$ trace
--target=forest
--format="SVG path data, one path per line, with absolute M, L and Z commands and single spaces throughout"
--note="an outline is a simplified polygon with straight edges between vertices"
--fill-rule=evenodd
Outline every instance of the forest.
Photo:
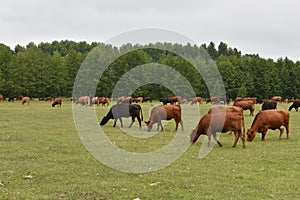
M 71 97 L 77 73 L 86 58 L 91 56 L 90 54 L 96 47 L 98 55 L 101 54 L 101 59 L 100 63 L 107 65 L 108 67 L 97 82 L 96 92 L 95 96 L 101 96 L 110 97 L 118 80 L 127 72 L 137 66 L 153 63 L 161 64 L 171 67 L 182 74 L 191 84 L 196 94 L 205 98 L 210 96 L 206 83 L 189 61 L 182 57 L 183 54 L 195 63 L 215 63 L 222 77 L 227 96 L 232 99 L 239 97 L 248 97 L 269 98 L 275 95 L 279 95 L 285 98 L 300 98 L 300 61 L 293 61 L 286 57 L 275 60 L 268 58 L 263 58 L 256 54 L 244 54 L 238 49 L 229 47 L 226 43 L 220 42 L 217 46 L 212 42 L 198 46 L 189 44 L 184 45 L 180 44 L 161 43 L 142 45 L 127 44 L 118 48 L 102 43 L 94 42 L 90 43 L 65 40 L 36 44 L 32 42 L 24 46 L 18 45 L 13 49 L 4 44 L 0 44 L 0 92 L 5 97 L 22 95 L 37 98 L 43 98 L 48 96 L 57 97 Z M 118 95 L 146 96 L 150 96 L 155 99 L 171 96 L 173 92 L 162 85 L 150 83 L 137 88 L 132 94 L 122 94 L 122 90 Z M 116 59 L 112 60 L 118 54 L 122 55 Z M 164 47 L 175 51 L 164 50 Z M 209 58 L 204 56 L 207 51 Z M 178 56 L 175 52 L 182 52 Z M 184 90 L 182 94 L 184 97 Z

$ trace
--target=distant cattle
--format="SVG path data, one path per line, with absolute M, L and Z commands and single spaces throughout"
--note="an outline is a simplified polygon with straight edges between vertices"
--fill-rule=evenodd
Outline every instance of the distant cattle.
M 163 104 L 163 105 L 167 105 L 168 103 L 172 105 L 176 103 L 177 101 L 178 103 L 178 97 L 176 96 L 172 96 L 174 97 L 164 98 L 160 98 L 160 102 L 164 103 Z
M 244 100 L 240 101 L 235 101 L 233 105 L 234 106 L 239 106 L 244 110 L 250 110 L 250 116 L 253 116 L 254 110 L 254 104 L 253 100 Z
M 210 145 L 211 139 L 211 135 L 213 135 L 214 140 L 217 142 L 220 147 L 222 147 L 222 143 L 218 140 L 216 133 L 216 132 L 220 132 L 224 133 L 229 131 L 233 131 L 235 135 L 235 139 L 233 144 L 232 147 L 235 147 L 237 143 L 239 138 L 241 138 L 243 146 L 243 148 L 246 148 L 245 140 L 245 136 L 243 131 L 244 127 L 244 123 L 243 116 L 236 112 L 222 112 L 218 113 L 210 114 L 205 114 L 200 120 L 196 128 L 191 132 L 190 137 L 190 141 L 192 144 L 196 142 L 200 135 L 207 135 L 208 139 L 208 145 Z M 221 122 L 224 121 L 224 124 L 219 122 Z
M 23 97 L 22 99 L 22 103 L 21 101 L 22 105 L 23 105 L 27 103 L 28 107 L 30 102 L 30 97 Z
M 269 100 L 273 101 L 276 101 L 282 103 L 282 97 L 280 96 L 274 96 Z
M 132 121 L 130 125 L 129 124 L 129 128 L 132 126 L 135 120 L 135 118 L 137 118 L 139 123 L 139 127 L 141 128 L 141 121 L 143 120 L 143 116 L 141 106 L 137 104 L 119 103 L 121 104 L 116 104 L 112 106 L 106 116 L 103 117 L 100 123 L 101 126 L 106 124 L 110 119 L 114 119 L 114 123 L 113 127 L 117 126 L 116 125 L 117 120 L 119 120 L 122 128 L 123 126 L 122 117 L 129 118 L 127 117 L 131 117 L 132 119 Z
M 57 97 L 57 99 L 56 97 L 52 104 L 52 107 L 58 106 L 58 104 L 61 108 L 62 100 L 62 99 Z
M 277 109 L 277 102 L 275 101 L 267 101 L 263 103 L 262 106 L 262 110 L 263 110 Z
M 127 103 L 131 104 L 132 102 L 132 98 L 129 96 L 122 96 L 118 98 L 117 101 L 118 105 L 120 103 Z
M 2 94 L 0 92 L 0 100 L 1 102 L 4 98 Z
M 256 102 L 257 104 L 257 98 L 253 97 L 246 97 L 240 98 L 242 97 L 238 97 L 236 98 L 235 98 L 234 102 L 241 101 L 252 101 L 254 105 Z
M 45 98 L 44 97 L 44 101 L 51 101 L 52 99 L 52 97 L 50 96 Z
M 300 100 L 295 100 L 291 106 L 289 107 L 289 111 L 291 111 L 294 107 L 297 112 L 298 112 L 298 107 L 300 107 Z
M 210 102 L 212 103 L 210 104 L 220 104 L 220 98 L 217 96 L 212 96 L 206 99 L 206 104 Z
M 196 104 L 198 102 L 200 105 L 202 102 L 202 98 L 200 97 L 196 97 L 194 98 L 190 98 L 189 100 L 191 103 L 191 105 Z
M 83 106 L 86 106 L 90 104 L 90 97 L 88 96 L 82 96 L 77 99 L 73 99 L 73 101 L 76 103 L 74 104 L 79 104 Z
M 142 103 L 143 101 L 143 97 L 138 97 L 136 98 L 132 98 L 132 102 L 135 103 Z
M 252 141 L 255 137 L 257 133 L 262 133 L 262 138 L 263 142 L 265 140 L 265 136 L 269 128 L 270 129 L 274 130 L 279 129 L 280 133 L 279 138 L 280 140 L 284 130 L 282 127 L 283 125 L 286 129 L 287 135 L 287 140 L 289 137 L 289 123 L 290 115 L 288 111 L 282 110 L 265 110 L 257 113 L 252 124 L 250 129 L 248 129 L 247 134 L 247 139 L 248 141 Z
M 158 132 L 160 126 L 162 131 L 163 129 L 163 127 L 161 121 L 164 120 L 169 120 L 174 119 L 176 123 L 175 131 L 176 129 L 177 131 L 179 122 L 181 125 L 182 131 L 183 129 L 183 122 L 181 116 L 181 109 L 180 105 L 161 105 L 154 107 L 151 111 L 150 118 L 147 122 L 146 120 L 145 122 L 147 126 L 147 131 L 151 131 L 153 124 L 158 123 L 157 130 Z
M 110 99 L 106 97 L 98 97 L 97 101 L 97 105 L 100 104 L 103 106 L 106 106 L 104 105 L 109 106 L 110 102 Z
M 143 97 L 143 99 L 142 103 L 150 101 L 148 102 L 152 102 L 152 98 L 150 97 Z

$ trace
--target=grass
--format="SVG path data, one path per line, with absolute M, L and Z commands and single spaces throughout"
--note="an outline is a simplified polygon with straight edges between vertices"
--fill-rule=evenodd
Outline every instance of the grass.
M 292 110 L 290 119 L 291 139 L 278 140 L 279 131 L 268 130 L 265 143 L 260 141 L 261 135 L 257 135 L 253 142 L 248 142 L 245 151 L 242 147 L 241 141 L 239 141 L 236 148 L 231 147 L 234 137 L 229 133 L 223 134 L 219 137 L 224 147 L 216 147 L 203 159 L 199 159 L 198 155 L 204 138 L 203 136 L 178 159 L 170 165 L 160 170 L 147 173 L 125 173 L 109 168 L 97 160 L 88 152 L 79 138 L 74 123 L 72 112 L 72 105 L 70 101 L 65 100 L 61 108 L 52 108 L 50 102 L 31 102 L 30 106 L 22 106 L 20 102 L 0 102 L 0 199 L 132 199 L 136 198 L 145 199 L 298 199 L 300 194 L 300 127 L 299 122 L 300 114 Z M 118 127 L 112 128 L 113 121 L 109 121 L 103 128 L 111 141 L 120 147 L 129 151 L 142 152 L 149 152 L 160 148 L 169 143 L 175 134 L 173 130 L 175 126 L 174 121 L 165 123 L 165 131 L 161 132 L 150 138 L 135 138 L 123 133 Z M 148 111 L 154 103 L 142 104 L 144 119 L 148 119 Z M 109 108 L 100 106 L 96 108 L 99 119 L 106 114 Z M 246 127 L 249 128 L 254 117 L 249 116 L 249 111 L 245 111 L 245 117 Z M 200 110 L 201 114 L 205 113 L 211 105 L 200 104 Z M 279 108 L 288 109 L 288 104 L 279 104 Z M 261 105 L 256 105 L 255 113 L 259 110 Z M 137 122 L 132 128 L 138 131 Z M 126 120 L 125 126 L 129 124 Z M 195 119 L 196 123 L 200 119 Z

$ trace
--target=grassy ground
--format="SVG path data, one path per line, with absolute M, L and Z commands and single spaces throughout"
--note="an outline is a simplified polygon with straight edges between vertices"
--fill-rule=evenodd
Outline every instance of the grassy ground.
M 30 106 L 22 106 L 20 102 L 0 102 L 0 199 L 151 199 L 298 199 L 300 195 L 300 114 L 292 110 L 290 119 L 291 139 L 278 140 L 279 131 L 269 130 L 264 143 L 260 141 L 261 137 L 259 133 L 252 143 L 247 143 L 247 147 L 244 151 L 240 140 L 236 148 L 231 147 L 234 137 L 229 133 L 221 134 L 220 139 L 223 144 L 222 148 L 216 146 L 205 159 L 199 159 L 198 155 L 204 138 L 203 136 L 193 145 L 176 161 L 161 170 L 147 173 L 125 173 L 109 168 L 97 160 L 87 151 L 79 138 L 74 125 L 71 102 L 67 100 L 63 102 L 62 108 L 52 108 L 50 102 L 31 102 Z M 150 138 L 133 138 L 120 131 L 118 127 L 113 128 L 111 120 L 103 129 L 112 142 L 120 147 L 130 151 L 145 152 L 155 150 L 169 143 L 174 135 L 174 122 L 165 123 L 165 131 Z M 100 106 L 96 108 L 99 119 L 108 112 L 108 108 Z M 245 117 L 246 127 L 249 128 L 254 117 L 249 116 L 249 111 L 245 111 Z M 145 119 L 147 119 L 149 109 L 153 104 L 142 104 Z M 209 109 L 210 105 L 201 104 L 199 112 L 204 113 Z M 288 109 L 288 104 L 280 104 L 279 108 Z M 261 105 L 256 105 L 255 113 L 259 110 Z M 133 128 L 138 130 L 136 123 Z M 128 120 L 123 123 L 128 126 Z

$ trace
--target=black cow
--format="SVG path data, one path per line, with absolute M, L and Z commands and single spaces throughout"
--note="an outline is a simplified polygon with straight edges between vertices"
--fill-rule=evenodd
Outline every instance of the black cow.
M 152 98 L 150 97 L 144 97 L 142 101 L 142 103 L 149 101 L 152 102 Z
M 262 106 L 262 110 L 263 110 L 277 109 L 277 102 L 275 101 L 267 101 L 263 103 Z
M 294 101 L 292 105 L 289 107 L 289 111 L 291 111 L 294 107 L 295 109 L 298 113 L 298 107 L 300 107 L 300 100 L 295 100 L 297 101 Z
M 125 118 L 132 117 L 132 121 L 130 125 L 129 124 L 129 128 L 131 127 L 135 120 L 135 118 L 137 118 L 139 123 L 139 127 L 141 128 L 141 122 L 143 119 L 142 110 L 140 105 L 136 104 L 133 104 L 123 103 L 121 104 L 117 104 L 112 106 L 107 115 L 104 117 L 103 118 L 100 123 L 101 126 L 106 124 L 110 119 L 114 119 L 114 123 L 113 127 L 117 126 L 116 125 L 117 120 L 119 119 L 121 124 L 121 128 L 122 126 L 123 128 L 122 117 L 127 117 Z M 141 118 L 140 116 L 141 113 Z

